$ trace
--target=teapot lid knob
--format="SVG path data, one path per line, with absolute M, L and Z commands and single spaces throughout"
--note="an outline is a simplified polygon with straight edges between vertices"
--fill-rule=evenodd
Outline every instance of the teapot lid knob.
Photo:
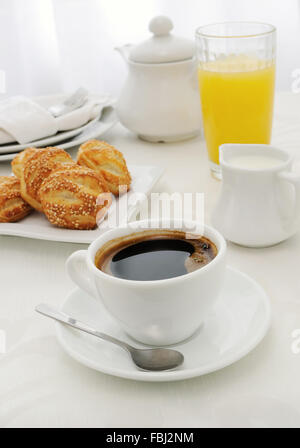
M 129 56 L 129 60 L 134 62 L 146 64 L 152 64 L 176 62 L 194 58 L 194 41 L 180 37 L 178 37 L 170 32 L 173 28 L 173 24 L 169 17 L 161 15 L 153 18 L 152 19 L 149 24 L 149 29 L 153 34 L 150 38 L 131 48 Z
M 160 15 L 162 16 L 157 16 L 152 19 L 149 24 L 149 29 L 153 34 L 157 36 L 166 35 L 170 33 L 170 32 L 173 28 L 173 24 L 171 20 L 166 16 Z

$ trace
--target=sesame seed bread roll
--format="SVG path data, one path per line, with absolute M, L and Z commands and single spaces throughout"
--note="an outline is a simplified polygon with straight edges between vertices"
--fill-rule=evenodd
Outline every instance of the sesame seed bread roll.
M 24 165 L 27 159 L 35 152 L 41 150 L 33 147 L 29 147 L 24 150 L 15 156 L 11 163 L 12 170 L 14 174 L 17 178 L 21 179 L 22 175 L 23 175 Z
M 19 179 L 14 176 L 0 176 L 0 222 L 4 223 L 15 222 L 20 220 L 30 213 L 33 209 L 22 198 L 20 192 L 20 183 Z
M 101 193 L 109 193 L 107 185 L 102 176 L 90 169 L 78 166 L 78 168 L 56 171 L 48 176 L 40 188 L 40 198 L 43 210 L 50 223 L 56 226 L 70 229 L 85 230 L 95 229 L 96 225 L 96 220 L 98 212 L 108 204 L 96 200 Z
M 120 187 L 122 193 L 130 190 L 131 178 L 127 165 L 122 153 L 112 146 L 105 142 L 94 139 L 95 140 L 90 140 L 80 146 L 77 157 L 77 162 L 78 164 L 92 169 L 103 175 L 111 192 L 116 195 L 119 195 Z
M 60 148 L 48 147 L 34 153 L 25 160 L 23 173 L 23 177 L 21 177 L 21 194 L 24 200 L 30 204 L 34 208 L 40 211 L 43 211 L 40 201 L 39 192 L 41 186 L 44 180 L 54 171 L 65 168 L 74 166 L 75 164 L 70 155 Z

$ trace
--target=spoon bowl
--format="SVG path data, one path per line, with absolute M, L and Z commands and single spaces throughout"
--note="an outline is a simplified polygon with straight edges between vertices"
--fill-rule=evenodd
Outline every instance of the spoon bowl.
M 178 351 L 172 349 L 158 348 L 153 349 L 131 349 L 130 352 L 133 361 L 141 370 L 162 371 L 171 370 L 176 368 L 183 364 L 184 360 L 184 356 Z

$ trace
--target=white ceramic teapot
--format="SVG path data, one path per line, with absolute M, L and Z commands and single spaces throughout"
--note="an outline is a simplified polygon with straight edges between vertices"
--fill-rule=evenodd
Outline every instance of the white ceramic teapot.
M 220 148 L 220 162 L 222 173 L 222 187 L 220 196 L 212 214 L 212 223 L 226 239 L 241 245 L 251 247 L 264 247 L 276 244 L 288 238 L 297 232 L 300 227 L 300 175 L 291 171 L 292 159 L 287 152 L 268 145 L 256 144 L 222 144 Z
M 173 27 L 171 20 L 164 16 L 157 16 L 151 20 L 149 27 L 154 36 L 136 46 L 128 44 L 117 49 L 122 55 L 128 66 L 128 76 L 118 101 L 116 108 L 119 119 L 123 125 L 145 140 L 157 142 L 166 142 L 183 140 L 197 135 L 200 130 L 200 101 L 197 80 L 197 66 L 194 51 L 194 44 L 191 40 L 173 36 L 170 32 Z

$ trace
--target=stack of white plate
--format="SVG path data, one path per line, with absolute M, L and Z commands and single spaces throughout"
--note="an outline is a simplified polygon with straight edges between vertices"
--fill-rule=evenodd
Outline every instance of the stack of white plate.
M 67 149 L 81 144 L 90 139 L 99 137 L 109 130 L 117 121 L 117 119 L 113 105 L 111 105 L 104 108 L 100 117 L 94 118 L 87 123 L 75 129 L 59 132 L 55 135 L 22 145 L 15 142 L 3 144 L 0 145 L 0 161 L 8 161 L 13 159 L 17 153 L 30 146 L 40 147 L 53 146 L 58 146 L 63 149 Z M 53 105 L 63 102 L 67 95 L 59 94 L 61 95 L 50 95 L 34 98 L 35 101 L 42 106 L 47 108 Z M 99 95 L 94 95 L 91 97 L 100 102 L 104 97 Z M 112 99 L 107 103 L 113 104 Z

